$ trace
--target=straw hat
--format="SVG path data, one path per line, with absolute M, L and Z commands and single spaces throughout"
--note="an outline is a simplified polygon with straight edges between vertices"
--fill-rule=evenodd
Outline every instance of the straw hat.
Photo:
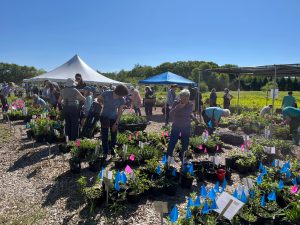
M 76 83 L 75 80 L 71 78 L 68 78 L 66 81 L 65 86 L 68 87 L 76 86 L 77 85 L 77 81 Z

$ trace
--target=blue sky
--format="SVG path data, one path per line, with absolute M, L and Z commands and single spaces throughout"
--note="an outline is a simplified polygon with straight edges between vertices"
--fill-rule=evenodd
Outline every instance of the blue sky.
M 244 66 L 300 62 L 300 12 L 300 1 L 295 0 L 168 0 L 41 0 L 0 0 L 1 9 L 0 18 L 0 62 L 16 63 L 22 65 L 31 65 L 48 71 L 60 65 L 77 54 L 93 68 L 105 72 L 118 71 L 122 69 L 131 69 L 136 64 L 156 66 L 164 62 L 173 62 L 181 60 L 199 60 L 212 61 L 221 65 L 229 63 Z

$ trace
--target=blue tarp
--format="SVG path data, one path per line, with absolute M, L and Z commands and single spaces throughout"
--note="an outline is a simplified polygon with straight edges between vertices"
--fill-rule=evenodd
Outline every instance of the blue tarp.
M 170 72 L 166 72 L 164 73 L 150 77 L 146 79 L 139 81 L 140 84 L 156 84 L 169 85 L 173 84 L 182 85 L 195 85 L 196 83 L 183 77 Z

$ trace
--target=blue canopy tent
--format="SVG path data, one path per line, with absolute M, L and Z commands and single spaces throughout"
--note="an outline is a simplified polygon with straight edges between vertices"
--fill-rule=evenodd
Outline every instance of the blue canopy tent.
M 191 85 L 195 86 L 196 84 L 196 83 L 181 76 L 175 74 L 168 71 L 164 73 L 150 77 L 146 79 L 139 81 L 140 84 L 151 84 L 164 85 L 168 85 L 175 84 L 183 86 L 187 85 Z

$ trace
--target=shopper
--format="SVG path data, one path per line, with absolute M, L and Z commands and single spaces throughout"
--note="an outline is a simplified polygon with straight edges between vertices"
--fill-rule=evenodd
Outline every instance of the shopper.
M 101 115 L 100 114 L 101 130 L 102 146 L 104 154 L 108 155 L 115 146 L 116 142 L 118 125 L 125 106 L 125 102 L 124 97 L 128 95 L 128 89 L 123 85 L 117 85 L 115 89 L 103 92 L 100 96 L 97 97 L 98 102 L 103 105 L 103 109 Z M 109 129 L 111 136 L 111 141 L 109 146 Z
M 216 90 L 214 87 L 211 91 L 209 101 L 210 107 L 216 107 L 217 105 L 217 97 Z
M 136 88 L 132 87 L 131 90 L 131 106 L 134 110 L 136 115 L 141 116 L 141 108 L 140 110 L 142 103 L 142 99 L 139 92 Z
M 293 97 L 293 93 L 294 92 L 290 91 L 288 92 L 288 96 L 284 96 L 284 97 L 282 101 L 282 109 L 284 109 L 286 107 L 295 107 L 297 108 L 296 100 L 294 96 Z
M 224 103 L 223 107 L 224 105 L 224 109 L 229 109 L 230 105 L 230 101 L 231 101 L 233 97 L 229 92 L 230 92 L 228 88 L 225 88 L 224 91 L 224 95 L 223 97 Z
M 146 86 L 145 89 L 145 96 L 144 101 L 145 109 L 145 113 L 148 121 L 150 121 L 151 118 L 154 105 L 155 105 L 156 99 L 155 95 L 152 89 L 148 86 Z
M 185 89 L 183 89 L 179 94 L 179 101 L 175 102 L 172 107 L 170 111 L 170 115 L 173 119 L 173 121 L 170 139 L 168 146 L 167 153 L 168 156 L 172 156 L 176 144 L 180 136 L 181 138 L 182 150 L 180 156 L 181 154 L 181 159 L 183 159 L 184 152 L 188 150 L 190 134 L 191 132 L 191 119 L 192 119 L 196 120 L 194 116 L 193 115 L 193 103 L 189 101 L 190 94 L 189 90 Z
M 226 117 L 230 116 L 230 110 L 228 109 L 224 109 L 217 107 L 209 107 L 202 111 L 202 115 L 203 119 L 207 126 L 207 131 L 208 129 L 209 134 L 212 134 L 216 127 L 217 127 L 220 120 L 222 116 Z
M 62 103 L 63 107 L 63 114 L 65 121 L 65 134 L 70 138 L 68 139 L 73 141 L 77 139 L 79 135 L 79 123 L 80 107 L 80 103 L 83 103 L 85 100 L 85 98 L 76 88 L 77 83 L 72 78 L 67 79 L 65 86 L 67 86 L 61 91 L 60 96 L 58 100 L 59 103 Z

